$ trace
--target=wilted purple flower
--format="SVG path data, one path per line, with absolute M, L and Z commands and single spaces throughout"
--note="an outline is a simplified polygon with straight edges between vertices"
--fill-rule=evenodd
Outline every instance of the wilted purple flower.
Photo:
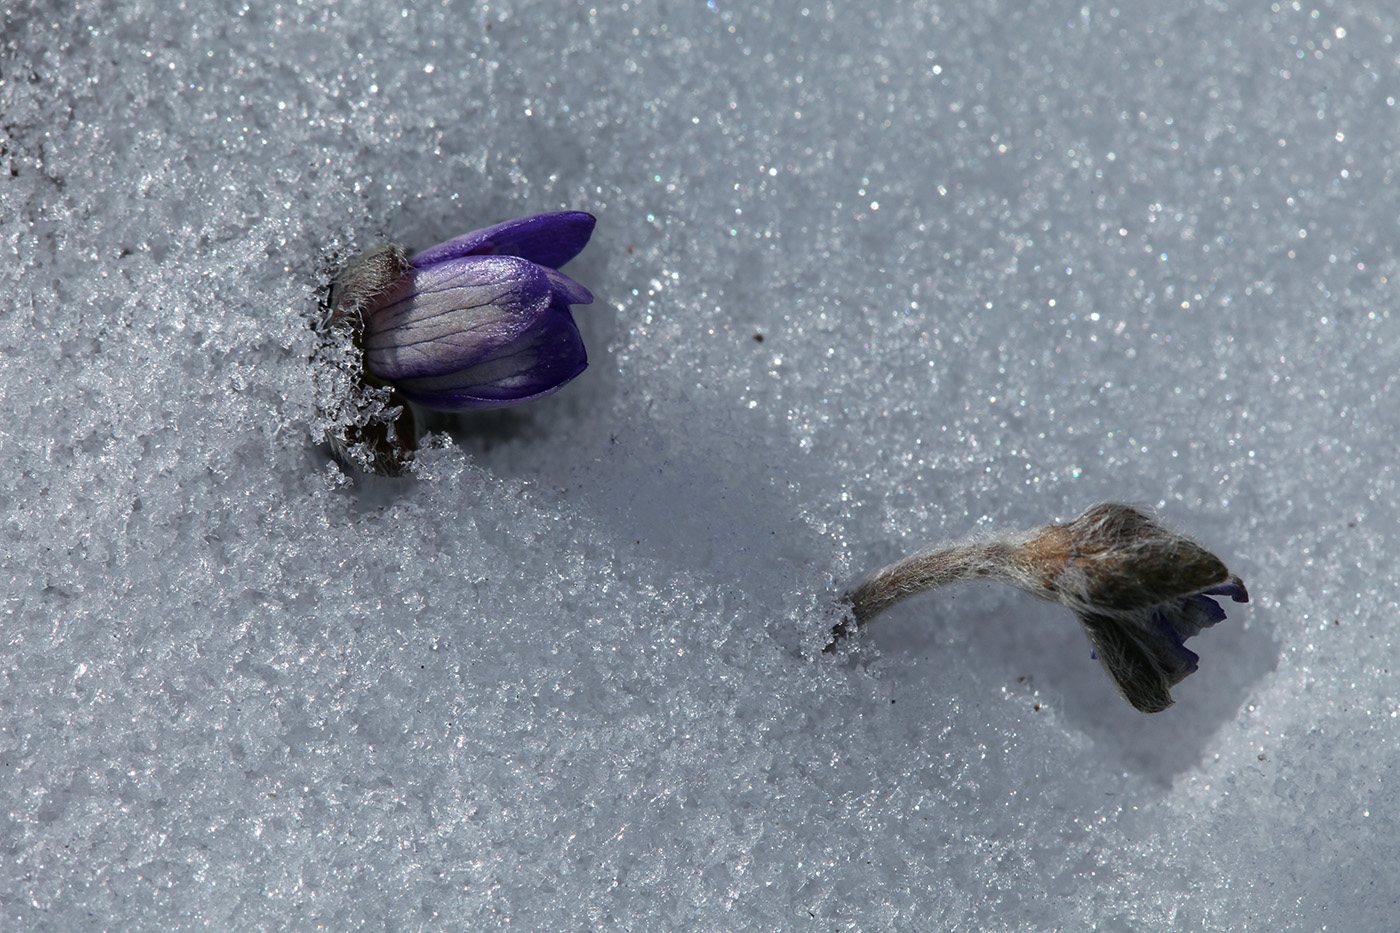
M 582 211 L 537 214 L 470 233 L 417 254 L 408 261 L 402 274 L 360 302 L 365 366 L 370 375 L 394 387 L 404 398 L 425 407 L 442 410 L 486 409 L 511 405 L 551 393 L 579 374 L 587 365 L 586 353 L 569 305 L 592 303 L 591 292 L 557 269 L 582 251 L 594 229 L 595 217 Z
M 1240 603 L 1249 601 L 1244 584 L 1213 554 L 1139 510 L 1127 505 L 1108 503 L 1092 506 L 1074 521 L 1000 539 L 985 539 L 931 549 L 894 563 L 863 580 L 849 595 L 851 615 L 832 632 L 839 640 L 891 606 L 917 592 L 968 579 L 995 579 L 1072 609 L 1084 627 L 1094 651 L 1127 701 L 1142 712 L 1158 712 L 1172 705 L 1169 689 L 1197 669 L 1198 656 L 1184 646 L 1184 641 L 1225 618 L 1225 612 L 1212 597 L 1228 597 Z

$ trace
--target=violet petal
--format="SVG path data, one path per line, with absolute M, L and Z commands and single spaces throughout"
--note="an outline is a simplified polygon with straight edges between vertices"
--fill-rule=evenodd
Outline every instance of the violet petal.
M 529 329 L 498 351 L 457 372 L 431 377 L 396 380 L 396 387 L 410 400 L 428 407 L 443 410 L 485 409 L 504 406 L 550 394 L 586 369 L 587 359 L 581 336 L 566 306 L 554 304 L 539 315 Z
M 370 373 L 389 382 L 444 375 L 475 364 L 520 338 L 548 308 L 553 299 L 551 282 L 543 269 L 523 259 L 506 256 L 468 258 L 411 273 L 365 313 L 365 360 Z
M 588 241 L 596 223 L 596 217 L 585 212 L 566 211 L 539 214 L 506 222 L 472 232 L 428 249 L 414 256 L 410 261 L 416 267 L 422 268 L 467 255 L 513 255 L 556 270 L 580 253 Z
M 584 305 L 593 303 L 593 296 L 590 291 L 573 279 L 565 274 L 549 267 L 541 267 L 549 280 L 554 294 L 554 303 L 561 301 L 566 305 Z

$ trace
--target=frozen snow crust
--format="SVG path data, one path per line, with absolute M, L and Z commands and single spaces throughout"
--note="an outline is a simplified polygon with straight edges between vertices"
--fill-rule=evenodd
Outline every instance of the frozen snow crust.
M 11 3 L 0 30 L 0 602 L 0 926 L 7 930 L 351 929 L 886 930 L 1375 930 L 1393 927 L 1398 904 L 1396 374 L 1398 20 L 1392 4 L 764 4 L 686 3 L 99 3 Z M 414 478 L 347 476 L 321 445 L 312 321 L 336 266 L 385 236 L 417 249 L 508 218 L 563 208 L 599 216 L 594 242 L 568 269 L 598 300 L 576 311 L 592 366 L 559 394 L 519 410 L 440 418 Z M 977 584 L 903 603 L 836 657 L 819 653 L 841 587 L 903 552 L 979 529 L 1032 528 L 1108 498 L 1142 502 L 1223 557 L 1255 599 L 1191 642 L 1202 661 L 1168 712 L 1144 718 L 1116 697 L 1069 612 Z

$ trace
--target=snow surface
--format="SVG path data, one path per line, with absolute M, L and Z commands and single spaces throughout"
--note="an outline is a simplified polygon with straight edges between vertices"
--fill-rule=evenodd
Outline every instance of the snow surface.
M 1400 17 L 1392 3 L 928 3 L 524 2 L 52 2 L 12 3 L 0 27 L 0 604 L 0 923 L 5 930 L 351 929 L 694 930 L 1370 930 L 1392 928 L 1398 904 L 1397 444 Z M 385 235 L 419 249 L 478 226 L 555 208 L 594 211 L 599 232 L 569 272 L 599 297 L 577 313 L 593 365 L 570 387 L 529 407 L 437 422 L 449 439 L 406 481 L 346 475 L 318 441 L 310 320 L 338 263 Z M 929 541 L 1068 518 L 1105 497 L 1144 503 L 1218 552 L 1255 598 L 1191 644 L 1203 659 L 1167 713 L 1145 718 L 1116 697 L 1069 612 L 1001 588 L 969 585 L 903 603 L 847 654 L 819 654 L 838 591 L 856 576 Z

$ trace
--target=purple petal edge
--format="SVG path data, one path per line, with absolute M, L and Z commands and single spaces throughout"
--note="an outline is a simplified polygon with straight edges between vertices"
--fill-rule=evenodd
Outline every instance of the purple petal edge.
M 412 257 L 411 264 L 421 268 L 463 256 L 501 254 L 516 256 L 546 267 L 557 269 L 575 257 L 586 246 L 596 224 L 596 217 L 585 212 L 565 211 L 538 214 L 505 222 L 466 234 L 428 249 Z
M 590 291 L 575 280 L 563 273 L 548 267 L 541 267 L 550 283 L 553 295 L 553 302 L 557 304 L 561 302 L 565 305 L 582 305 L 591 304 L 594 299 Z
M 1209 623 L 1202 623 L 1203 627 L 1216 624 L 1227 619 L 1226 609 L 1214 599 L 1204 594 L 1197 594 L 1186 598 L 1187 602 L 1193 604 L 1209 619 Z

